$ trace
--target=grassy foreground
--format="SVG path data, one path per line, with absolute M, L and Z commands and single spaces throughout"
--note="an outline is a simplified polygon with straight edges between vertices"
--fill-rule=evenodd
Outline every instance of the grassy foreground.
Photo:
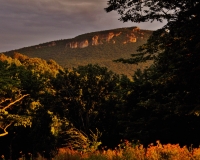
M 156 145 L 152 144 L 151 144 L 146 148 L 141 145 L 141 144 L 133 146 L 130 142 L 126 141 L 123 145 L 119 145 L 116 149 L 112 150 L 108 149 L 108 150 L 104 149 L 96 151 L 84 152 L 77 151 L 67 148 L 63 148 L 59 149 L 59 153 L 58 154 L 54 159 L 55 160 L 200 160 L 200 148 L 191 148 L 193 147 L 187 148 L 186 146 L 182 147 L 181 148 L 179 144 L 167 144 L 165 145 L 161 144 L 158 140 Z

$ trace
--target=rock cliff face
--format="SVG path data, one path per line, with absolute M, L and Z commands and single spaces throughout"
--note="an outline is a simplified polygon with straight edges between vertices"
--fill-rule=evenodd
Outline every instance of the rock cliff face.
M 88 40 L 83 40 L 85 41 L 77 42 L 71 42 L 67 44 L 67 47 L 74 48 L 84 48 L 88 46 L 89 44 Z
M 84 40 L 86 41 L 82 41 L 79 45 L 80 48 L 84 48 L 88 46 L 89 44 L 88 40 Z
M 66 44 L 66 48 L 83 48 L 87 47 L 91 45 L 92 46 L 103 45 L 101 44 L 109 43 L 116 44 L 116 37 L 122 37 L 120 38 L 124 39 L 121 43 L 125 44 L 129 43 L 133 43 L 137 42 L 137 39 L 143 39 L 143 34 L 138 27 L 134 27 L 127 35 L 127 33 L 119 32 L 109 32 L 104 34 L 100 34 L 92 36 L 91 39 L 86 39 L 82 41 L 75 41 L 69 42 Z
M 115 37 L 115 36 L 119 34 L 119 33 L 116 34 L 112 32 L 109 32 L 111 33 L 100 35 L 94 35 L 96 36 L 92 37 L 92 40 L 91 45 L 97 45 L 102 44 L 107 42 L 111 42 L 109 41 Z
M 126 40 L 122 43 L 125 44 L 131 42 L 133 43 L 137 41 L 136 35 L 133 33 L 129 34 L 131 35 L 127 34 L 126 37 L 127 37 Z
M 98 45 L 100 43 L 98 42 L 99 36 L 95 36 L 93 37 L 92 38 L 92 45 Z

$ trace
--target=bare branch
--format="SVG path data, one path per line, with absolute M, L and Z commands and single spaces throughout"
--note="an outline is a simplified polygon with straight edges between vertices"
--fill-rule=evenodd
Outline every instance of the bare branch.
M 30 94 L 26 94 L 24 95 L 13 102 L 10 103 L 1 110 L 5 110 L 4 111 L 7 109 L 11 106 L 23 99 L 25 97 L 29 95 Z
M 9 133 L 5 130 L 14 122 L 10 122 L 5 128 L 0 127 L 4 130 L 4 133 L 2 133 L 1 132 L 0 137 L 7 135 Z
M 11 98 L 5 98 L 7 99 L 2 99 L 0 103 L 1 104 L 7 101 L 11 101 Z

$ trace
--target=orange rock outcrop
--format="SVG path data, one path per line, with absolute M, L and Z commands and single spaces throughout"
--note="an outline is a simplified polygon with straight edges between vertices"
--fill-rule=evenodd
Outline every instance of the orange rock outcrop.
M 96 36 L 92 37 L 92 45 L 98 45 L 98 42 L 99 36 Z
M 121 32 L 116 33 L 112 32 L 110 32 L 106 34 L 101 34 L 93 36 L 92 38 L 87 40 L 87 39 L 83 41 L 80 42 L 76 41 L 71 42 L 66 45 L 66 47 L 73 48 L 84 48 L 89 46 L 90 45 L 94 46 L 104 44 L 102 43 L 107 43 L 112 42 L 110 43 L 114 44 L 116 43 L 115 39 L 112 38 L 122 35 L 121 34 L 123 33 Z M 124 44 L 129 43 L 133 43 L 137 42 L 137 38 L 136 35 L 140 34 L 139 38 L 144 39 L 143 38 L 144 33 L 140 33 L 140 28 L 136 27 L 132 29 L 131 33 L 126 35 L 126 39 L 122 42 Z
M 79 43 L 79 47 L 82 48 L 88 47 L 89 43 L 88 40 L 85 40 Z
M 131 33 L 129 36 L 127 33 L 127 39 L 122 43 L 125 44 L 129 42 L 135 43 L 137 40 L 137 39 L 134 33 Z
M 73 48 L 83 48 L 88 47 L 89 43 L 88 40 L 83 40 L 85 41 L 77 42 L 71 42 L 67 44 L 66 43 L 66 47 Z

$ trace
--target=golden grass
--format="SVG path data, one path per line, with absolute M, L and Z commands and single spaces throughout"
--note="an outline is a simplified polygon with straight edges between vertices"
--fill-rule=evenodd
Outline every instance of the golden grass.
M 122 145 L 118 145 L 118 147 L 117 148 L 113 150 L 109 149 L 105 149 L 91 152 L 85 152 L 77 151 L 67 148 L 60 148 L 59 151 L 58 155 L 53 159 L 56 160 L 200 160 L 200 148 L 192 148 L 188 149 L 186 146 L 182 147 L 178 144 L 161 144 L 158 140 L 156 145 L 152 144 L 151 144 L 146 148 L 141 145 L 141 144 L 133 146 L 134 145 L 127 141 Z

